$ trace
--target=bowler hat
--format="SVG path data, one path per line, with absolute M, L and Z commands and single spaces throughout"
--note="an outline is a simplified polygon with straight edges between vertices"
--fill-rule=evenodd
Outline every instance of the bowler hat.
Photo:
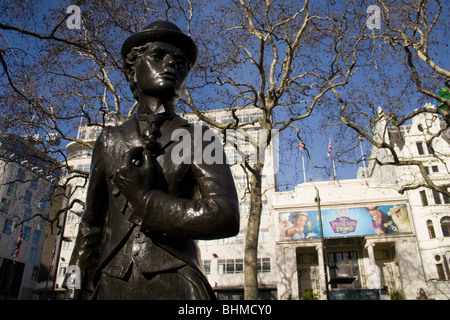
M 123 44 L 121 50 L 122 59 L 125 59 L 127 55 L 132 49 L 134 47 L 141 46 L 150 42 L 157 42 L 157 41 L 169 43 L 178 47 L 184 51 L 186 55 L 193 65 L 196 63 L 198 55 L 198 50 L 196 45 L 190 37 L 186 35 L 173 23 L 166 21 L 157 21 L 150 24 L 140 31 L 137 32 L 126 39 Z

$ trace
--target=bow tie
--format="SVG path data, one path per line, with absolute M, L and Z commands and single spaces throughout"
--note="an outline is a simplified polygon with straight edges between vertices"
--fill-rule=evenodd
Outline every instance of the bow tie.
M 161 136 L 160 126 L 161 127 L 165 120 L 171 120 L 176 115 L 172 114 L 161 113 L 159 114 L 149 114 L 141 113 L 136 115 L 138 122 L 141 135 L 141 140 L 144 147 L 149 150 L 153 157 L 157 157 L 162 152 L 160 143 L 156 140 Z

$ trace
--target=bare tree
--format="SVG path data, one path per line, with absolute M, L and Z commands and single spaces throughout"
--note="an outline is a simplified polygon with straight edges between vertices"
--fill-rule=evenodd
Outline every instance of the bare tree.
M 447 173 L 450 173 L 445 159 L 449 156 L 449 152 L 443 154 L 433 148 L 434 142 L 438 137 L 443 138 L 449 127 L 450 121 L 449 109 L 450 101 L 445 94 L 449 87 L 450 73 L 446 67 L 448 63 L 448 41 L 445 37 L 446 22 L 444 4 L 440 1 L 412 1 L 408 3 L 377 1 L 377 8 L 381 25 L 379 29 L 365 29 L 364 34 L 369 40 L 368 52 L 360 51 L 357 57 L 366 59 L 365 70 L 359 70 L 364 79 L 358 78 L 359 84 L 350 84 L 351 91 L 332 90 L 341 107 L 338 114 L 336 112 L 336 122 L 341 122 L 355 138 L 351 148 L 356 148 L 357 136 L 363 137 L 371 147 L 381 150 L 376 157 L 365 159 L 374 161 L 381 166 L 414 167 L 420 172 L 420 177 L 411 183 L 400 186 L 399 192 L 403 193 L 408 190 L 426 187 L 450 197 L 450 183 L 444 180 L 438 181 L 431 178 L 422 161 L 402 155 L 393 142 L 389 139 L 388 130 L 390 126 L 400 132 L 400 127 L 410 122 L 412 118 L 422 114 L 434 114 L 437 122 L 442 122 L 439 130 L 435 131 L 425 128 L 428 137 L 426 143 L 430 148 L 432 156 L 437 162 L 442 163 Z M 374 135 L 374 131 L 381 126 L 383 122 L 387 122 L 382 130 L 383 134 Z M 362 162 L 361 157 L 354 157 L 353 163 Z M 436 102 L 438 108 L 430 106 L 430 102 Z M 348 152 L 349 148 L 343 148 L 342 153 Z M 369 86 L 372 92 L 362 89 Z
M 200 59 L 190 76 L 187 87 L 178 107 L 183 110 L 191 110 L 202 120 L 222 130 L 239 129 L 257 125 L 265 133 L 275 130 L 292 133 L 298 144 L 305 141 L 305 127 L 318 131 L 320 125 L 314 115 L 321 117 L 324 125 L 336 134 L 345 133 L 345 144 L 354 149 L 357 135 L 361 135 L 374 145 L 394 151 L 389 145 L 376 142 L 371 137 L 371 127 L 378 119 L 377 106 L 381 102 L 387 119 L 394 125 L 401 125 L 418 112 L 433 112 L 448 119 L 448 111 L 441 109 L 410 111 L 404 104 L 413 100 L 405 92 L 414 92 L 437 100 L 448 107 L 448 100 L 435 93 L 436 86 L 447 81 L 448 73 L 431 48 L 434 40 L 433 30 L 442 25 L 442 7 L 439 1 L 414 1 L 410 3 L 378 2 L 383 29 L 369 30 L 367 25 L 369 1 L 323 2 L 302 1 L 236 0 L 226 2 L 182 1 L 165 1 L 163 5 L 147 1 L 131 5 L 123 2 L 79 0 L 76 4 L 81 10 L 81 29 L 69 29 L 66 22 L 74 16 L 65 10 L 73 3 L 63 2 L 45 11 L 44 2 L 18 1 L 3 2 L 1 6 L 4 17 L 0 23 L 3 43 L 0 58 L 2 66 L 1 112 L 0 121 L 3 131 L 33 134 L 58 134 L 62 142 L 58 147 L 44 142 L 41 148 L 67 166 L 67 159 L 63 148 L 67 142 L 86 143 L 75 138 L 81 116 L 85 125 L 103 125 L 108 122 L 121 123 L 132 114 L 136 106 L 121 70 L 120 45 L 126 37 L 155 19 L 169 19 L 184 27 L 195 40 L 200 50 Z M 258 299 L 257 262 L 258 234 L 261 219 L 263 157 L 254 162 L 246 161 L 242 164 L 249 177 L 250 214 L 248 219 L 245 253 L 245 299 Z M 226 124 L 207 117 L 205 110 L 228 109 L 233 120 Z M 250 123 L 241 121 L 237 113 L 251 107 L 259 109 L 261 115 Z M 264 148 L 271 144 L 271 134 L 266 134 L 264 143 L 255 147 Z M 362 159 L 350 159 L 342 153 L 342 160 L 358 162 Z M 69 168 L 74 172 L 87 177 L 86 173 Z M 264 150 L 255 149 L 260 156 Z M 35 23 L 42 17 L 43 24 Z
M 222 130 L 233 128 L 244 128 L 255 123 L 241 122 L 235 112 L 251 107 L 261 110 L 261 115 L 256 121 L 260 130 L 293 130 L 299 139 L 297 143 L 302 142 L 301 131 L 297 126 L 300 121 L 309 117 L 314 112 L 328 113 L 327 106 L 323 104 L 325 96 L 333 90 L 346 84 L 356 65 L 355 53 L 363 37 L 350 39 L 344 37 L 347 27 L 345 18 L 352 20 L 353 4 L 345 5 L 336 17 L 326 13 L 329 5 L 312 7 L 309 1 L 284 3 L 266 1 L 246 2 L 242 0 L 229 3 L 221 7 L 219 15 L 213 14 L 203 20 L 201 45 L 210 55 L 197 67 L 196 88 L 187 88 L 185 102 L 200 119 Z M 245 299 L 258 299 L 257 262 L 258 235 L 261 219 L 263 189 L 261 183 L 263 159 L 258 158 L 256 162 L 252 163 L 246 159 L 244 166 L 249 176 L 250 210 L 248 218 L 244 265 L 245 283 Z M 202 112 L 202 108 L 208 109 L 210 104 L 221 106 L 229 106 L 234 121 L 223 123 L 210 119 Z M 216 95 L 208 101 L 203 100 L 196 92 L 210 87 L 214 88 Z M 256 145 L 256 154 L 262 154 L 260 146 Z M 264 146 L 270 145 L 271 135 L 266 135 L 268 141 Z

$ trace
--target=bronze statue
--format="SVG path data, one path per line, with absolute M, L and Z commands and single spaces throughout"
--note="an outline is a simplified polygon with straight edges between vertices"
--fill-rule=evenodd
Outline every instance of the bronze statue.
M 124 63 L 124 71 L 135 97 L 139 103 L 137 114 L 119 126 L 105 127 L 95 144 L 92 158 L 90 178 L 85 207 L 70 264 L 78 266 L 81 272 L 81 290 L 75 295 L 82 299 L 215 299 L 214 294 L 202 270 L 196 239 L 210 239 L 228 237 L 238 234 L 239 229 L 239 206 L 233 179 L 228 165 L 224 161 L 210 164 L 193 159 L 193 155 L 189 155 L 190 161 L 174 161 L 176 147 L 183 140 L 173 139 L 172 135 L 175 130 L 184 130 L 192 138 L 195 128 L 184 119 L 175 114 L 175 102 L 179 97 L 188 73 L 196 62 L 198 53 L 195 43 L 176 26 L 169 22 L 157 21 L 126 39 L 121 50 Z M 204 150 L 210 142 L 191 138 L 192 147 Z

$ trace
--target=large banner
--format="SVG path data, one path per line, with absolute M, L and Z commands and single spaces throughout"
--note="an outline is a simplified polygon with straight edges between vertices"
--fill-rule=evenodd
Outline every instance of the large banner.
M 357 236 L 408 233 L 412 231 L 407 209 L 405 204 L 397 205 L 372 206 L 362 207 L 356 207 L 321 210 L 323 230 L 323 234 L 324 238 L 346 237 Z M 320 225 L 318 211 L 316 210 L 305 211 L 280 212 L 279 216 L 280 240 L 290 240 L 320 238 Z

